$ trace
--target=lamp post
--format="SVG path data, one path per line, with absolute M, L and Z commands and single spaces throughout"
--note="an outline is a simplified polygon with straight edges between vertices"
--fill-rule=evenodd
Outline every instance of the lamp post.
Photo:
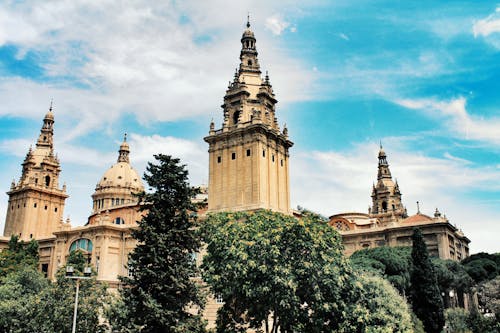
M 66 269 L 66 278 L 72 279 L 76 280 L 76 291 L 75 295 L 74 312 L 73 316 L 72 333 L 75 333 L 76 331 L 77 312 L 78 304 L 79 286 L 80 280 L 85 279 L 91 279 L 91 274 L 92 272 L 91 267 L 84 267 L 84 276 L 74 276 L 74 270 L 73 266 L 67 266 Z

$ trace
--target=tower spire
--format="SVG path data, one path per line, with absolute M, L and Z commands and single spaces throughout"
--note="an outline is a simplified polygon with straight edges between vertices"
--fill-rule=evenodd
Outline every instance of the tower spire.
M 247 25 L 246 23 L 247 28 L 250 28 L 250 15 L 248 11 L 247 16 Z

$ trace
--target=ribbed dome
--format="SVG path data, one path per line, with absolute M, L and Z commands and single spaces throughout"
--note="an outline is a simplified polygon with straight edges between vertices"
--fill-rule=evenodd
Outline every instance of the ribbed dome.
M 118 162 L 105 172 L 105 173 L 98 184 L 96 190 L 99 188 L 113 187 L 122 188 L 128 188 L 134 192 L 139 192 L 144 190 L 144 187 L 139 176 L 137 172 L 129 163 L 125 162 Z

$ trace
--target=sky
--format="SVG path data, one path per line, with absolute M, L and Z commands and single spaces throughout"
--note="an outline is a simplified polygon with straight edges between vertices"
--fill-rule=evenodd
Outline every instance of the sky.
M 131 149 L 131 163 L 141 175 L 156 152 L 180 157 L 187 166 L 193 186 L 208 183 L 208 145 L 202 140 L 208 133 L 211 118 L 220 128 L 223 118 L 221 106 L 227 85 L 239 63 L 240 40 L 249 12 L 262 71 L 268 71 L 278 103 L 277 116 L 281 126 L 286 123 L 293 146 L 290 150 L 291 202 L 327 216 L 343 212 L 367 212 L 371 201 L 371 185 L 376 181 L 378 148 L 381 141 L 387 156 L 393 177 L 397 179 L 409 214 L 415 214 L 419 200 L 421 212 L 432 216 L 436 207 L 471 239 L 471 252 L 500 252 L 500 3 L 491 1 L 247 1 L 82 1 L 0 1 L 0 192 L 7 192 L 13 179 L 19 180 L 21 164 L 30 146 L 35 144 L 45 114 L 52 100 L 55 117 L 55 149 L 61 162 L 60 184 L 66 183 L 68 194 L 64 215 L 76 226 L 85 224 L 92 207 L 91 195 L 102 175 L 117 160 L 117 150 L 126 132 Z M 8 197 L 4 193 L 0 197 L 0 230 L 3 230 Z

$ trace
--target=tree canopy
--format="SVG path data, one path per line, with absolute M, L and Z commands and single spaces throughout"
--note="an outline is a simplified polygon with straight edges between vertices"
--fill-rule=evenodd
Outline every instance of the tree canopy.
M 263 329 L 267 332 L 315 332 L 332 331 L 338 329 L 350 310 L 348 308 L 356 290 L 353 286 L 353 277 L 349 266 L 342 253 L 342 247 L 339 234 L 332 228 L 310 213 L 300 220 L 286 215 L 263 210 L 254 212 L 234 212 L 209 215 L 202 227 L 203 236 L 207 246 L 207 254 L 204 258 L 202 268 L 203 277 L 215 295 L 221 296 L 225 304 L 219 309 L 217 322 L 218 332 L 245 332 L 247 328 Z
M 200 242 L 194 230 L 194 215 L 196 208 L 191 201 L 198 191 L 188 185 L 188 173 L 184 165 L 181 165 L 179 159 L 160 154 L 155 156 L 155 163 L 148 163 L 144 178 L 152 192 L 139 194 L 140 203 L 147 214 L 138 222 L 139 227 L 131 233 L 139 243 L 129 257 L 129 265 L 130 277 L 123 277 L 122 281 L 127 285 L 122 289 L 123 303 L 127 304 L 127 317 L 131 324 L 141 328 L 141 332 L 200 332 L 204 330 L 204 324 L 199 313 L 203 307 L 204 301 L 198 284 L 192 279 L 197 269 L 192 259 L 193 253 L 199 252 Z

